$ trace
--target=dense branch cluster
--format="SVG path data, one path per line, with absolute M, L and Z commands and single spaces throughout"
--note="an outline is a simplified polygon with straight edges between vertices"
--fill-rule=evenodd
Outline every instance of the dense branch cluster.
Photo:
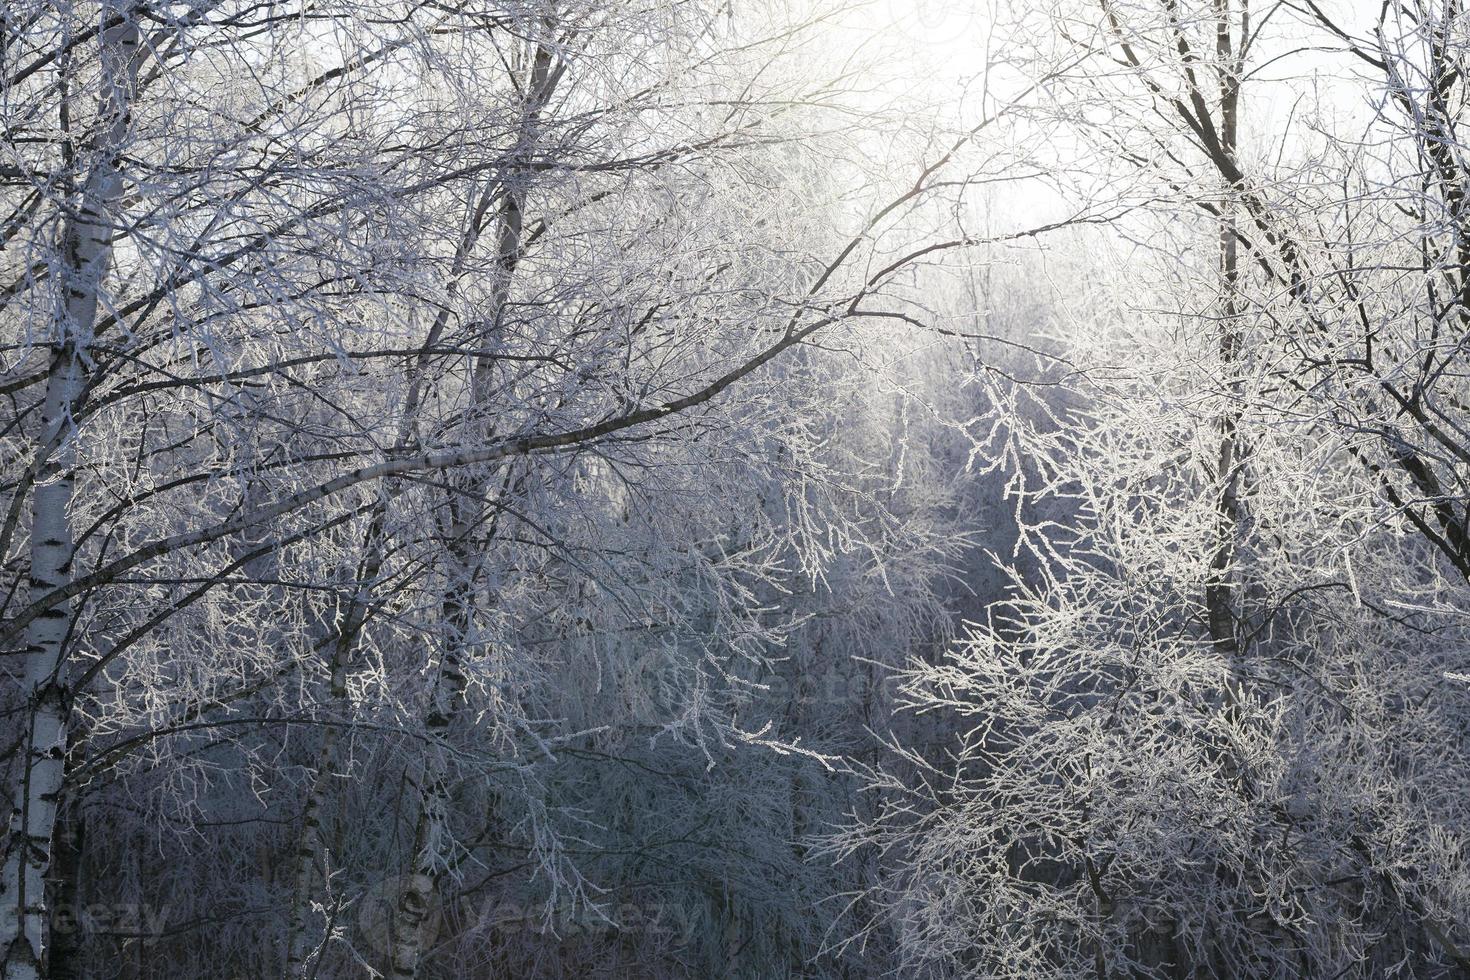
M 1457 0 L 1374 7 L 1212 0 L 959 1 L 974 67 L 953 93 L 901 79 L 905 41 L 844 0 L 18 1 L 0 15 L 0 738 L 7 834 L 0 856 L 0 978 L 47 977 L 1449 977 L 1470 969 L 1470 792 L 1470 157 L 1462 143 L 1470 19 Z

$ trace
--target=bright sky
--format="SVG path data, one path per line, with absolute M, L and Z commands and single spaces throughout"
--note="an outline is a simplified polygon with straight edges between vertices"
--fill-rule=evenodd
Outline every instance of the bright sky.
M 865 45 L 886 52 L 884 75 L 889 83 L 920 88 L 939 102 L 971 90 L 991 59 L 993 45 L 1004 45 L 1003 29 L 992 38 L 992 24 L 1014 21 L 1016 14 L 1030 8 L 1034 0 L 863 0 L 844 20 L 855 36 L 866 35 Z M 1305 42 L 1309 36 L 1315 44 L 1329 39 L 1323 30 L 1305 31 L 1301 16 L 1281 3 L 1257 1 L 1251 5 L 1255 29 L 1275 6 L 1260 36 L 1252 61 L 1260 68 L 1260 79 L 1291 79 L 1292 100 L 1305 89 L 1304 78 L 1333 101 L 1360 101 L 1364 94 L 1362 87 L 1343 78 L 1353 61 L 1338 52 L 1311 49 Z M 1319 0 L 1319 6 L 1342 28 L 1359 37 L 1370 37 L 1382 0 Z M 1281 96 L 1276 86 L 1257 84 L 1257 97 L 1275 103 Z

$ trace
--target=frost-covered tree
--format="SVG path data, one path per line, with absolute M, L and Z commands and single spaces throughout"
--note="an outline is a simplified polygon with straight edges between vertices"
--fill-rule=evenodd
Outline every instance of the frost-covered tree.
M 1467 16 L 1456 0 L 1379 6 L 1155 0 L 891 4 L 838 0 L 397 0 L 17 2 L 0 11 L 0 754 L 8 826 L 0 861 L 0 977 L 610 976 L 1452 976 L 1470 964 L 1470 874 L 1464 846 L 1470 521 L 1463 106 Z M 966 62 L 934 27 L 962 22 L 985 49 Z
M 898 748 L 913 777 L 874 774 L 889 800 L 880 818 L 845 844 L 879 843 L 898 857 L 883 888 L 913 971 L 945 976 L 1299 976 L 1456 975 L 1467 967 L 1464 761 L 1464 575 L 1455 538 L 1463 506 L 1452 421 L 1462 337 L 1444 330 L 1456 307 L 1452 183 L 1434 158 L 1450 161 L 1457 73 L 1444 62 L 1457 12 L 1391 11 L 1354 55 L 1387 75 L 1353 90 L 1373 108 L 1352 141 L 1324 128 L 1330 102 L 1297 134 L 1253 128 L 1253 77 L 1306 30 L 1288 8 L 1148 3 L 1049 7 L 1058 39 L 1081 53 L 1050 111 L 1066 121 L 1095 176 L 1090 190 L 1132 203 L 1135 213 L 1090 246 L 1103 258 L 1056 303 L 1078 314 L 1064 352 L 1080 373 L 1064 408 L 1011 414 L 1025 541 L 1037 561 L 943 663 L 915 663 L 902 688 L 909 709 L 946 718 L 955 734 L 946 753 Z M 1315 6 L 1306 15 L 1346 39 Z
M 943 630 L 929 582 L 957 548 L 939 515 L 946 489 L 907 482 L 923 454 L 897 465 L 887 445 L 916 399 L 891 365 L 922 325 L 903 274 L 937 245 L 922 210 L 948 183 L 962 137 L 895 127 L 882 152 L 924 158 L 879 174 L 842 128 L 887 126 L 822 28 L 844 5 L 563 2 L 255 4 L 119 2 L 11 6 L 4 18 L 3 270 L 3 639 L 8 673 L 6 784 L 12 812 L 3 868 L 4 975 L 419 975 L 502 968 L 578 969 L 629 953 L 630 934 L 569 953 L 539 933 L 449 928 L 446 915 L 484 906 L 487 882 L 516 898 L 526 919 L 554 923 L 559 910 L 618 929 L 618 898 L 672 904 L 677 867 L 650 876 L 627 856 L 668 830 L 697 850 L 716 818 L 795 868 L 802 779 L 776 754 L 810 741 L 841 752 L 855 734 L 809 739 L 789 684 L 825 631 L 866 642 L 820 653 L 834 673 L 869 670 L 853 657 Z M 749 964 L 806 962 L 822 930 L 764 895 L 785 873 L 732 876 L 706 852 L 700 880 L 703 961 L 647 940 L 673 972 L 734 963 L 771 920 L 791 934 Z M 677 793 L 651 802 L 608 769 L 686 768 L 677 790 L 708 810 L 687 827 Z M 759 822 L 728 815 L 708 765 L 721 756 L 748 778 Z M 146 910 L 164 926 L 73 921 L 79 908 Z

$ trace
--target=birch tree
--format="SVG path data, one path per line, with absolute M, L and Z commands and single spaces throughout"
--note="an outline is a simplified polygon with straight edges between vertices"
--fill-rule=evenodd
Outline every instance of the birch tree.
M 124 186 L 122 158 L 129 143 L 131 114 L 142 58 L 139 9 L 129 4 L 101 8 L 97 107 L 91 134 L 81 142 L 82 178 L 53 251 L 55 317 L 45 340 L 45 389 L 33 455 L 19 477 L 31 491 L 28 578 L 32 595 L 66 587 L 71 577 L 76 535 L 71 515 L 78 463 L 72 426 L 88 386 L 101 292 L 112 262 L 113 231 Z M 6 907 L 0 941 L 5 946 L 4 975 L 23 978 L 41 976 L 46 926 L 45 878 L 51 866 L 52 839 L 63 780 L 63 759 L 68 745 L 67 702 L 72 673 L 65 649 L 73 623 L 70 601 L 65 600 L 30 622 L 24 632 L 19 758 L 11 790 L 11 815 L 0 888 Z M 15 516 L 7 522 L 0 555 L 8 551 Z M 13 490 L 15 504 L 23 496 Z
M 664 734 L 699 760 L 752 743 L 737 713 L 803 615 L 761 605 L 789 588 L 792 561 L 810 584 L 861 552 L 935 562 L 941 535 L 897 533 L 884 508 L 850 505 L 864 490 L 841 479 L 775 518 L 742 515 L 751 488 L 794 486 L 822 471 L 820 425 L 793 422 L 778 465 L 745 437 L 791 408 L 775 369 L 784 357 L 862 321 L 892 326 L 913 311 L 900 277 L 931 245 L 915 208 L 941 194 L 965 136 L 946 137 L 903 176 L 819 187 L 791 177 L 843 168 L 844 140 L 824 112 L 880 123 L 818 40 L 834 5 L 735 16 L 713 4 L 526 3 L 484 9 L 431 4 L 34 6 L 5 18 L 5 425 L 4 646 L 29 664 L 12 673 L 12 802 L 5 902 L 18 910 L 8 972 L 244 973 L 421 970 L 411 892 L 392 892 L 398 944 L 379 950 L 356 926 L 370 891 L 395 878 L 455 893 L 505 854 L 592 907 L 595 880 L 566 843 L 574 802 L 547 785 L 557 750 L 598 751 L 560 721 L 593 667 L 622 667 L 611 633 L 667 637 L 673 694 L 650 721 L 644 707 L 586 720 L 585 729 L 626 726 L 618 739 Z M 152 947 L 119 929 L 71 943 L 57 916 L 85 897 L 102 904 L 185 905 L 166 942 Z M 58 812 L 70 826 L 49 897 L 41 894 Z M 901 619 L 928 602 L 919 571 L 892 607 Z M 546 657 L 588 635 L 600 664 Z M 180 860 L 193 833 L 215 844 Z
M 1436 343 L 1417 302 L 1444 294 L 1432 270 L 1454 233 L 1429 245 L 1398 187 L 1434 188 L 1433 151 L 1414 149 L 1422 130 L 1376 110 L 1351 142 L 1336 131 L 1251 132 L 1251 49 L 1280 51 L 1304 36 L 1284 9 L 1160 3 L 1054 8 L 1060 38 L 1089 52 L 1053 110 L 1072 125 L 1088 166 L 1114 179 L 1091 188 L 1134 203 L 1095 278 L 1072 282 L 1081 299 L 1055 297 L 1086 326 L 1070 331 L 1066 352 L 1083 371 L 1070 412 L 1053 426 L 1013 415 L 1025 475 L 1024 538 L 1037 553 L 1040 575 L 1013 574 L 1014 599 L 996 607 L 943 664 L 914 664 L 903 689 L 909 708 L 954 719 L 953 759 L 899 747 L 915 777 L 873 776 L 890 799 L 869 840 L 901 855 L 887 893 L 913 969 L 972 976 L 1243 975 L 1449 975 L 1464 968 L 1463 855 L 1455 833 L 1465 804 L 1452 773 L 1461 765 L 1463 694 L 1454 684 L 1464 582 L 1445 529 L 1454 527 L 1449 457 L 1433 472 L 1417 450 L 1435 438 L 1420 401 L 1399 388 Z M 1354 92 L 1381 111 L 1394 104 L 1393 87 L 1370 82 Z M 1403 280 L 1387 268 L 1412 268 L 1414 300 L 1384 309 Z M 1432 66 L 1438 28 L 1409 31 Z M 1413 240 L 1414 262 L 1387 260 L 1378 248 Z

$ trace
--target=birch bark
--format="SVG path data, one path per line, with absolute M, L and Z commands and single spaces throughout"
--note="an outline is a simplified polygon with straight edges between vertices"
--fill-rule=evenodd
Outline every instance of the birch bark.
M 73 419 L 91 379 L 91 345 L 102 286 L 112 262 L 114 225 L 110 216 L 120 199 L 124 182 L 118 165 L 125 144 L 142 53 L 137 6 L 109 3 L 102 5 L 99 111 L 91 164 L 53 260 L 58 293 L 32 499 L 29 576 L 32 595 L 44 595 L 70 584 L 74 543 L 70 514 L 75 487 L 76 443 Z M 68 597 L 29 622 L 25 635 L 23 759 L 16 785 L 11 787 L 12 810 L 0 884 L 4 913 L 0 920 L 1 977 L 5 980 L 36 980 L 46 975 L 47 909 L 45 889 L 62 790 L 68 732 L 67 646 L 74 630 L 74 605 Z
M 391 936 L 391 975 L 396 978 L 414 978 L 422 955 L 420 925 L 432 906 L 432 892 L 448 868 L 452 836 L 448 821 L 451 798 L 448 737 L 464 704 L 467 685 L 464 657 L 472 629 L 476 572 L 472 564 L 471 535 L 488 515 L 487 479 L 466 474 L 452 481 L 445 549 L 449 566 L 448 581 L 439 611 L 445 638 L 432 684 L 425 722 L 428 745 L 423 765 L 411 783 L 419 798 L 413 845 L 412 870 L 398 899 Z M 522 246 L 523 215 L 527 193 L 525 179 L 516 171 L 504 181 L 500 207 L 496 217 L 498 269 L 491 296 L 492 320 L 472 372 L 468 423 L 490 437 L 489 406 L 494 394 L 495 351 Z M 541 117 L 560 77 L 560 69 L 553 70 L 553 50 L 543 41 L 535 46 L 521 91 L 526 93 L 515 141 L 512 165 L 529 157 L 536 146 Z

